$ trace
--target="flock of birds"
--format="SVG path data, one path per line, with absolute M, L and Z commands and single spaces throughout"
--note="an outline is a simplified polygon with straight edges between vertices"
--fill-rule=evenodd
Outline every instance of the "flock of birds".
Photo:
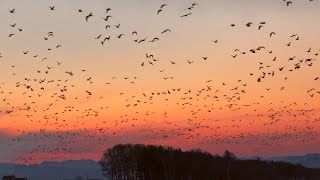
M 78 152 L 80 146 L 83 152 L 90 151 L 93 145 L 100 151 L 104 150 L 108 145 L 126 142 L 152 142 L 169 145 L 174 145 L 178 142 L 200 143 L 205 147 L 216 145 L 230 145 L 253 144 L 272 149 L 279 146 L 284 146 L 289 142 L 308 143 L 314 141 L 319 137 L 317 131 L 320 127 L 320 113 L 316 107 L 312 107 L 306 102 L 296 100 L 288 97 L 286 101 L 274 102 L 268 102 L 268 94 L 279 94 L 285 96 L 289 85 L 285 83 L 294 75 L 317 66 L 320 50 L 313 46 L 296 52 L 286 59 L 280 58 L 271 44 L 248 48 L 235 48 L 225 59 L 233 62 L 259 55 L 266 58 L 256 61 L 255 69 L 248 69 L 247 76 L 249 80 L 237 78 L 228 82 L 212 77 L 207 78 L 197 83 L 197 88 L 192 87 L 188 88 L 178 86 L 154 90 L 147 90 L 140 89 L 137 93 L 133 93 L 128 90 L 117 92 L 115 99 L 120 105 L 120 115 L 116 117 L 106 118 L 108 113 L 113 114 L 118 108 L 107 105 L 110 100 L 96 92 L 96 82 L 88 69 L 65 69 L 64 65 L 69 61 L 63 61 L 26 49 L 20 50 L 22 58 L 34 58 L 42 63 L 35 72 L 28 72 L 27 76 L 21 77 L 17 68 L 20 64 L 11 64 L 4 50 L 0 50 L 0 61 L 10 68 L 9 75 L 20 80 L 14 82 L 4 79 L 0 79 L 0 114 L 2 119 L 13 121 L 22 121 L 33 129 L 29 131 L 22 125 L 16 128 L 16 136 L 7 145 L 13 147 L 21 145 L 29 147 L 14 161 L 29 163 L 37 160 L 37 154 L 42 153 L 47 154 L 53 159 L 62 159 L 70 157 Z M 106 8 L 104 18 L 97 17 L 94 12 L 88 12 L 82 9 L 75 9 L 74 13 L 81 14 L 78 20 L 89 24 L 93 18 L 98 19 L 105 24 L 101 32 L 111 29 L 115 32 L 115 36 L 98 34 L 87 41 L 96 41 L 99 46 L 109 44 L 114 40 L 119 40 L 125 37 L 129 38 L 128 43 L 154 43 L 167 39 L 166 35 L 174 32 L 174 28 L 166 28 L 159 30 L 158 35 L 152 37 L 134 30 L 127 32 L 123 31 L 121 23 L 112 21 L 114 8 Z M 208 55 L 199 55 L 197 59 L 179 61 L 170 59 L 161 59 L 159 54 L 147 52 L 141 55 L 142 60 L 136 66 L 142 71 L 146 68 L 153 68 L 158 69 L 161 82 L 174 81 L 178 78 L 165 67 L 177 67 L 181 65 L 193 66 L 200 62 L 204 63 L 216 60 Z M 137 76 L 112 76 L 102 84 L 109 90 L 119 82 L 127 86 L 136 86 L 143 77 Z M 305 98 L 312 102 L 317 102 L 320 98 L 320 73 L 319 76 L 305 77 L 314 81 L 314 87 L 306 89 Z M 48 52 L 58 52 L 64 48 L 64 44 L 56 43 L 57 36 L 53 30 L 42 35 L 43 41 L 50 42 L 50 47 L 46 48 Z M 228 30 L 243 26 L 249 28 L 255 28 L 257 32 L 261 32 L 269 23 L 265 21 L 260 22 L 248 22 L 244 25 L 234 24 L 227 25 Z M 292 34 L 286 38 L 282 48 L 289 49 L 293 46 L 301 44 L 302 34 Z M 24 29 L 17 23 L 9 24 L 11 33 L 5 36 L 12 40 L 23 35 Z M 188 3 L 185 13 L 179 14 L 176 18 L 189 18 L 194 14 L 193 10 L 201 7 L 201 3 Z M 157 16 L 163 15 L 170 4 L 165 2 L 153 13 Z M 259 92 L 256 98 L 251 101 L 247 101 L 248 97 L 255 96 L 254 87 L 263 87 L 263 92 Z M 270 40 L 280 38 L 276 32 L 263 32 Z M 264 82 L 282 81 L 279 88 L 269 87 Z M 264 128 L 264 134 L 245 130 L 253 127 Z M 232 114 L 238 114 L 238 118 L 225 118 L 220 116 L 225 112 Z M 220 46 L 221 39 L 210 40 L 214 47 Z M 12 15 L 19 14 L 19 9 L 14 8 L 7 11 Z M 49 6 L 48 11 L 57 11 L 56 6 Z M 292 1 L 283 0 L 287 6 L 292 6 Z M 177 113 L 181 113 L 180 120 L 174 120 Z M 23 102 L 18 101 L 17 97 L 23 98 Z M 283 127 L 278 129 L 274 127 Z

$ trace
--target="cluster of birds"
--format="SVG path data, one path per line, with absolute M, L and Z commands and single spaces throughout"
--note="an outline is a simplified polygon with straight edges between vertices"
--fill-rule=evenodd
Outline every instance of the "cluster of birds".
M 175 82 L 170 88 L 157 88 L 147 90 L 138 86 L 144 77 L 137 75 L 122 75 L 104 78 L 103 87 L 105 91 L 115 91 L 117 84 L 121 84 L 121 91 L 116 92 L 117 96 L 113 97 L 101 96 L 97 87 L 101 87 L 88 69 L 70 69 L 65 66 L 68 62 L 50 56 L 48 52 L 60 54 L 58 50 L 64 48 L 64 44 L 56 43 L 60 38 L 53 30 L 39 37 L 49 44 L 43 56 L 30 49 L 19 50 L 22 58 L 34 58 L 37 62 L 36 71 L 28 72 L 22 76 L 20 70 L 20 64 L 13 64 L 4 52 L 0 52 L 0 61 L 9 68 L 9 76 L 19 80 L 15 81 L 0 79 L 0 115 L 9 120 L 19 119 L 26 122 L 27 126 L 40 128 L 29 130 L 24 126 L 17 127 L 17 136 L 10 141 L 8 145 L 16 146 L 22 143 L 31 145 L 32 149 L 17 158 L 16 161 L 27 163 L 36 161 L 38 153 L 46 153 L 53 159 L 66 158 L 79 151 L 76 147 L 84 147 L 83 152 L 95 145 L 98 151 L 102 151 L 109 145 L 124 142 L 126 138 L 131 137 L 129 142 L 164 142 L 168 145 L 172 142 L 191 142 L 184 144 L 221 145 L 253 144 L 272 148 L 279 147 L 289 140 L 301 143 L 311 142 L 318 138 L 316 131 L 320 129 L 320 121 L 318 109 L 311 106 L 306 102 L 297 101 L 289 97 L 284 101 L 277 102 L 271 98 L 269 94 L 284 95 L 289 86 L 286 82 L 294 75 L 317 66 L 319 49 L 312 47 L 296 52 L 285 59 L 276 53 L 277 49 L 271 43 L 249 48 L 237 48 L 224 58 L 232 63 L 237 63 L 249 58 L 265 57 L 256 61 L 255 69 L 247 69 L 247 79 L 238 78 L 231 80 L 218 79 L 209 75 L 195 86 L 187 88 L 179 84 L 177 79 L 181 78 L 168 69 L 184 66 L 192 67 L 200 63 L 205 64 L 216 59 L 205 54 L 183 60 L 163 59 L 158 53 L 149 51 L 141 55 L 141 59 L 137 63 L 140 72 L 146 69 L 156 69 L 162 83 Z M 105 23 L 101 32 L 87 41 L 98 41 L 98 46 L 112 44 L 111 39 L 119 40 L 125 37 L 124 42 L 139 44 L 144 43 L 153 43 L 168 38 L 166 34 L 175 32 L 174 27 L 160 29 L 156 36 L 140 32 L 134 29 L 128 32 L 122 29 L 122 24 L 118 22 L 113 22 L 113 9 L 105 8 L 104 17 L 99 17 L 95 13 L 80 9 L 75 9 L 75 14 L 81 14 L 79 20 L 89 25 L 93 23 Z M 320 99 L 320 75 L 313 77 L 304 77 L 314 81 L 315 86 L 306 90 L 305 95 L 307 101 L 316 102 Z M 244 27 L 255 28 L 269 39 L 281 39 L 277 32 L 262 32 L 269 23 L 263 21 L 244 23 Z M 301 35 L 294 34 L 287 37 L 282 47 L 288 49 L 302 44 L 300 39 Z M 202 6 L 198 3 L 188 3 L 185 13 L 176 18 L 187 18 L 191 15 L 194 8 Z M 9 36 L 10 40 L 23 31 L 16 23 L 12 23 Z M 161 5 L 155 14 L 160 17 L 171 4 L 167 3 Z M 272 87 L 266 84 L 277 78 L 281 79 L 281 85 Z M 263 128 L 263 133 L 247 131 L 251 128 Z M 238 117 L 218 118 L 226 112 Z M 254 91 L 256 87 L 264 89 L 255 97 Z M 16 14 L 20 12 L 15 9 L 10 9 L 9 14 Z M 48 11 L 56 11 L 56 6 L 49 6 Z M 215 39 L 213 44 L 220 46 L 220 39 Z M 239 27 L 234 23 L 227 27 L 233 29 Z M 284 0 L 289 7 L 293 2 Z M 273 129 L 278 126 L 283 126 L 283 129 Z M 23 98 L 24 102 L 20 102 L 16 98 Z M 120 115 L 113 116 L 120 109 Z M 112 99 L 117 105 L 112 106 Z M 91 21 L 95 17 L 98 21 Z M 179 118 L 175 117 L 178 112 Z
M 133 37 L 132 41 L 138 44 L 145 42 L 151 42 L 151 43 L 161 40 L 157 37 L 154 37 L 148 41 L 148 37 L 137 38 L 138 36 L 138 32 L 134 30 L 134 31 L 125 34 L 124 32 L 120 32 L 117 34 L 116 34 L 114 38 L 116 39 L 120 39 L 124 36 L 128 34 L 129 34 Z M 100 34 L 93 38 L 96 40 L 100 40 L 101 45 L 105 45 L 106 40 L 107 41 L 110 41 L 112 37 L 110 35 L 106 35 Z M 120 28 L 121 24 L 119 23 L 114 25 L 108 24 L 106 24 L 105 27 L 106 30 L 113 28 L 117 29 L 115 30 L 120 30 Z M 106 17 L 102 18 L 104 22 L 110 22 L 110 18 L 112 18 L 112 15 L 108 15 L 111 10 L 111 8 L 107 8 L 106 11 Z M 86 20 L 88 23 L 89 18 L 94 16 L 93 15 L 91 12 L 90 14 L 86 16 Z M 170 29 L 166 29 L 162 31 L 161 34 L 164 34 L 168 32 L 171 32 Z M 79 12 L 84 12 L 81 10 L 79 10 Z M 162 7 L 166 6 L 164 5 L 160 6 Z

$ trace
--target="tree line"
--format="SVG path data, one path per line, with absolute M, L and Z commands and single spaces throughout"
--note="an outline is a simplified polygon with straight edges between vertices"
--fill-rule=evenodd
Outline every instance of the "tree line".
M 112 177 L 112 180 L 237 180 L 241 179 L 252 180 L 289 180 L 293 179 L 298 180 L 320 180 L 320 169 L 312 169 L 304 167 L 301 165 L 296 165 L 285 162 L 281 162 L 265 161 L 260 159 L 250 160 L 239 160 L 233 152 L 225 151 L 223 155 L 213 155 L 199 149 L 188 151 L 182 151 L 181 149 L 164 146 L 148 145 L 138 144 L 134 145 L 130 144 L 119 144 L 105 151 L 100 161 L 104 173 Z

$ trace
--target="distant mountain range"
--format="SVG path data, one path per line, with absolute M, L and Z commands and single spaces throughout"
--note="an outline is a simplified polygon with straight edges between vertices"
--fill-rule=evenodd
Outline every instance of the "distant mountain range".
M 301 156 L 283 156 L 267 158 L 266 160 L 281 161 L 287 162 L 295 164 L 300 164 L 306 167 L 313 168 L 320 168 L 320 154 L 315 153 L 313 154 L 308 154 Z
M 49 161 L 45 161 L 41 164 L 25 165 L 6 163 L 0 163 L 0 177 L 7 175 L 14 175 L 17 177 L 28 177 L 28 180 L 44 180 L 42 179 L 51 180 L 66 180 L 70 180 L 80 176 L 85 180 L 87 176 L 90 179 L 106 179 L 106 177 L 102 175 L 101 167 L 96 161 L 90 160 L 67 160 L 69 161 L 57 162 Z M 306 167 L 313 168 L 320 168 L 320 154 L 308 154 L 301 156 L 283 156 L 267 158 L 264 160 L 280 161 L 289 162 L 295 164 L 300 164 Z
M 17 177 L 28 177 L 28 180 L 58 180 L 56 179 L 63 180 L 67 180 L 75 179 L 80 176 L 84 179 L 99 179 L 107 179 L 102 174 L 101 167 L 98 163 L 92 160 L 70 160 L 66 161 L 60 162 L 45 161 L 41 164 L 25 165 L 6 163 L 0 163 L 0 179 L 6 175 L 14 175 Z

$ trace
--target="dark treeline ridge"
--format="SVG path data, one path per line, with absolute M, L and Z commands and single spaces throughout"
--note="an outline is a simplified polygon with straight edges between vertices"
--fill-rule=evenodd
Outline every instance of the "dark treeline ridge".
M 178 148 L 151 145 L 133 144 L 120 144 L 106 150 L 100 162 L 104 172 L 112 177 L 113 180 L 294 180 L 320 180 L 320 169 L 312 169 L 304 167 L 301 165 L 296 165 L 284 162 L 278 162 L 266 161 L 258 159 L 254 160 L 239 160 L 233 153 L 226 151 L 222 156 L 210 154 L 199 149 L 185 152 Z

